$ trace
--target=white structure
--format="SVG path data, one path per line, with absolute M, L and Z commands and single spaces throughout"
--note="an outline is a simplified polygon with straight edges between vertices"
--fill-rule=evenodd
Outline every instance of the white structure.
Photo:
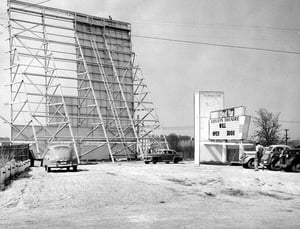
M 209 142 L 209 126 L 210 112 L 217 110 L 223 109 L 224 105 L 224 93 L 222 92 L 202 91 L 195 94 L 195 100 L 194 98 L 195 106 L 195 147 L 194 145 L 195 151 L 195 163 L 200 165 L 200 161 L 208 161 L 221 159 L 219 157 L 219 152 L 221 148 L 217 147 L 218 149 L 209 146 L 204 144 L 205 142 Z M 201 160 L 200 157 L 200 152 L 204 152 L 201 155 Z M 216 155 L 216 157 L 213 156 Z
M 16 143 L 31 143 L 36 158 L 43 158 L 47 145 L 58 144 L 70 144 L 74 149 L 78 161 L 85 160 L 126 159 L 132 159 L 138 156 L 143 156 L 151 144 L 161 148 L 169 147 L 164 137 L 160 140 L 154 138 L 156 130 L 160 128 L 160 124 L 152 102 L 149 97 L 150 93 L 143 77 L 141 70 L 135 63 L 135 55 L 132 49 L 131 27 L 129 23 L 100 17 L 13 0 L 8 0 L 8 20 L 10 65 L 9 69 L 10 85 L 10 120 L 5 120 L 11 127 L 10 141 Z
M 245 115 L 245 107 L 239 107 L 224 109 L 224 92 L 204 91 L 200 91 L 195 94 L 195 138 L 195 163 L 199 165 L 202 162 L 214 161 L 215 162 L 226 162 L 231 159 L 227 158 L 229 153 L 228 149 L 235 147 L 237 156 L 243 151 L 243 145 L 242 140 L 247 139 L 250 121 L 250 117 Z

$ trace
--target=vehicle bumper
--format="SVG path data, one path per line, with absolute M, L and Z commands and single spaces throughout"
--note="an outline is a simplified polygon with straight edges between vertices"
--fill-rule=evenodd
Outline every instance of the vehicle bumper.
M 77 166 L 77 164 L 69 163 L 65 164 L 59 163 L 55 163 L 57 164 L 47 164 L 46 166 L 49 168 L 68 168 L 73 166 Z
M 270 164 L 268 160 L 262 160 L 262 164 L 265 166 L 269 166 Z
M 280 164 L 278 165 L 282 168 L 287 168 L 289 166 L 285 164 Z

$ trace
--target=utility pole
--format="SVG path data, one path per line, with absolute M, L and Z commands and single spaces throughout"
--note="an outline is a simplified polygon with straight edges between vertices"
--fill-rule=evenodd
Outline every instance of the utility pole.
M 285 145 L 287 145 L 288 137 L 288 133 L 289 129 L 284 129 L 285 131 Z

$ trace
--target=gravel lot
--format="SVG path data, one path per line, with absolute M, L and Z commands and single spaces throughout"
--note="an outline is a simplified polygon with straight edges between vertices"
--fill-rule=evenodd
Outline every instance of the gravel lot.
M 31 168 L 31 171 L 14 181 L 4 192 L 0 192 L 0 228 L 162 228 L 299 228 L 300 222 L 300 173 L 291 173 L 270 171 L 266 170 L 257 172 L 237 166 L 225 166 L 203 165 L 199 167 L 190 162 L 185 162 L 178 164 L 166 164 L 162 163 L 145 165 L 141 162 L 123 162 L 121 163 L 100 163 L 96 165 L 81 165 L 78 172 L 55 171 L 47 174 L 41 167 Z

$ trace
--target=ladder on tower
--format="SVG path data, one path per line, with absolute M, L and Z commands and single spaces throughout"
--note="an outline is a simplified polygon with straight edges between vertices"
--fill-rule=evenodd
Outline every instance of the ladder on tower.
M 90 38 L 91 46 L 93 50 L 94 56 L 95 56 L 100 75 L 101 75 L 105 89 L 108 99 L 111 111 L 113 116 L 113 120 L 109 121 L 107 125 L 107 129 L 111 132 L 118 138 L 125 148 L 125 152 L 128 158 L 130 155 L 127 148 L 126 142 L 125 135 L 119 115 L 121 107 L 117 107 L 116 103 L 114 100 L 114 95 L 115 91 L 113 91 L 114 84 L 113 80 L 110 84 L 107 75 L 103 66 L 103 64 L 98 48 L 97 43 L 93 34 L 91 34 Z M 117 134 L 114 133 L 114 127 L 117 131 Z M 113 122 L 115 124 L 112 126 Z
M 107 125 L 107 129 L 119 139 L 119 142 L 114 144 L 112 148 L 117 145 L 121 143 L 123 147 L 113 153 L 115 157 L 124 157 L 119 153 L 125 153 L 126 159 L 131 158 L 130 153 L 134 153 L 130 148 L 130 144 L 128 144 L 128 140 L 126 135 L 126 131 L 128 131 L 128 127 L 127 127 L 122 124 L 121 115 L 126 108 L 124 105 L 117 105 L 122 100 L 117 95 L 120 94 L 120 90 L 115 90 L 115 86 L 119 84 L 114 77 L 109 77 L 104 68 L 104 64 L 102 60 L 105 57 L 100 55 L 99 49 L 97 43 L 95 39 L 95 35 L 90 31 L 91 36 L 90 37 L 91 46 L 97 63 L 98 68 L 104 84 L 109 103 L 109 108 L 108 108 L 111 112 L 114 120 L 109 121 Z M 114 133 L 116 128 L 118 134 Z
M 78 75 L 82 81 L 81 82 L 78 86 L 78 90 L 81 91 L 85 91 L 85 98 L 88 98 L 88 94 L 91 94 L 91 98 L 93 102 L 93 104 L 86 105 L 90 108 L 90 113 L 94 110 L 96 111 L 98 118 L 100 121 L 96 126 L 90 133 L 91 133 L 101 126 L 102 128 L 105 139 L 112 162 L 114 162 L 113 152 L 112 154 L 110 139 L 109 141 L 107 130 L 106 130 L 104 121 L 96 95 L 90 72 L 84 54 L 77 32 L 75 32 L 76 48 L 78 52 L 77 53 L 79 57 L 76 61 L 80 64 L 83 63 L 84 70 L 83 72 L 79 72 Z M 95 149 L 100 147 L 104 145 L 102 144 L 98 145 Z M 84 100 L 78 105 L 82 106 L 84 102 Z M 88 81 L 88 85 L 85 85 L 86 80 Z M 84 142 L 85 138 L 82 138 L 81 141 Z M 85 137 L 88 137 L 89 133 L 88 135 Z
M 128 104 L 123 88 L 122 82 L 120 81 L 120 77 L 119 75 L 112 56 L 112 52 L 107 42 L 105 35 L 105 28 L 103 29 L 103 33 L 102 35 L 105 49 L 109 59 L 110 63 L 112 67 L 113 72 L 112 76 L 116 83 L 119 89 L 116 93 L 119 93 L 121 103 L 124 105 L 119 107 L 121 108 L 119 109 L 124 109 L 126 112 L 130 123 L 128 127 L 125 129 L 132 131 L 136 140 L 136 147 L 138 152 L 142 152 L 139 138 L 137 132 L 135 124 L 133 120 L 132 113 L 129 108 Z

